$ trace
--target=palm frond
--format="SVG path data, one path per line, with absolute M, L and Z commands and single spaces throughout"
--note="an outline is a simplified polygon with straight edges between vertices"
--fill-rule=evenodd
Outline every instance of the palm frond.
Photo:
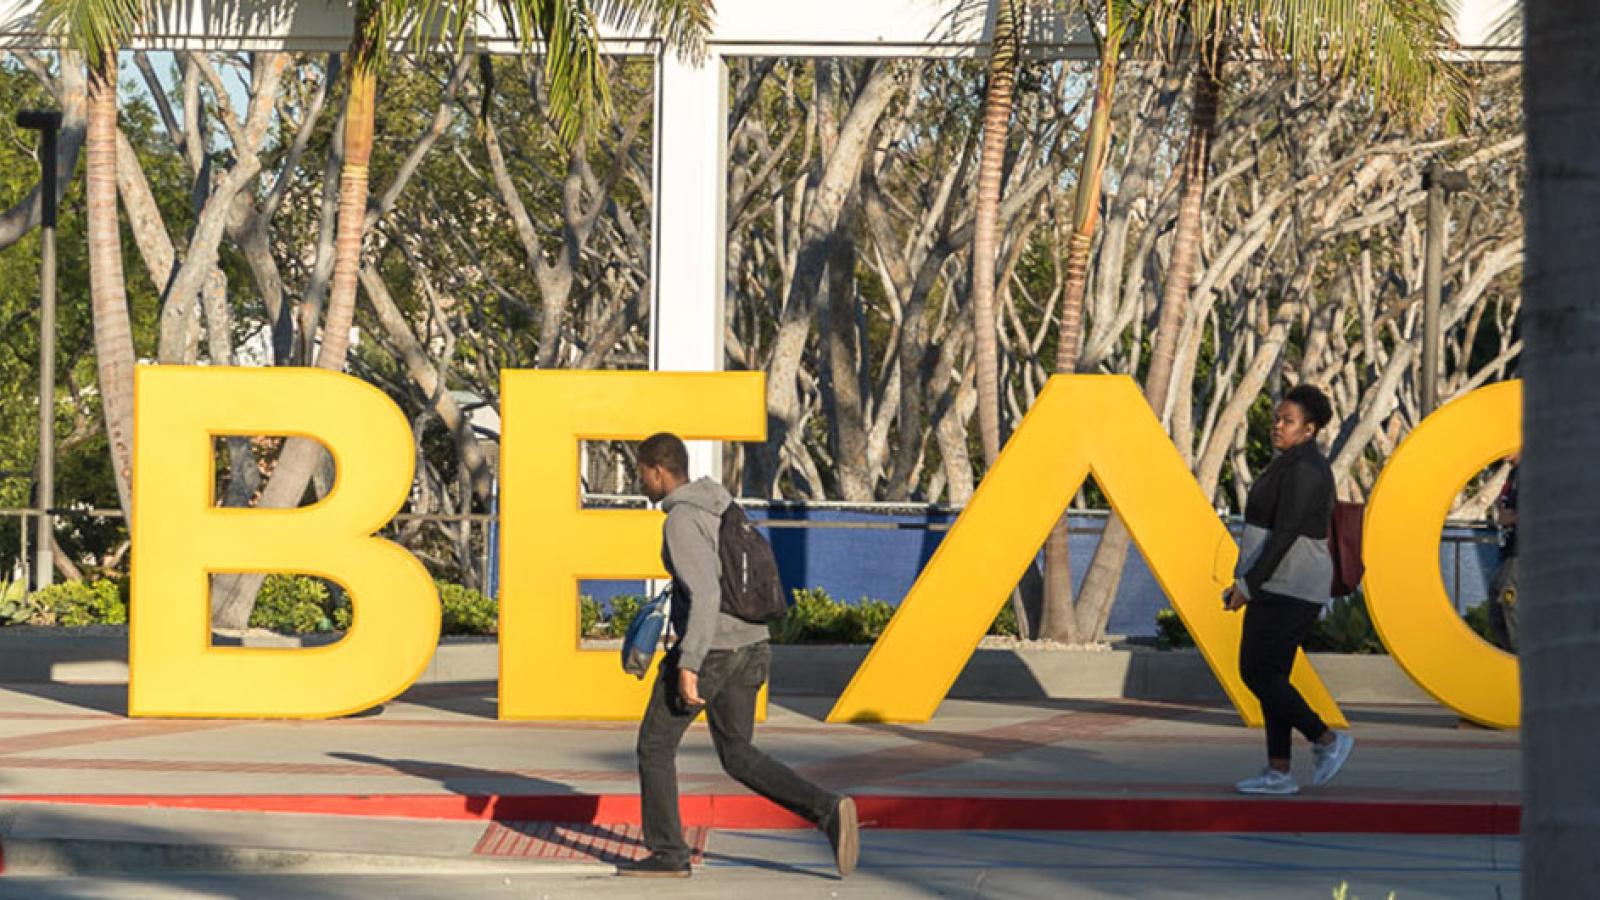
M 543 66 L 549 102 L 549 113 L 562 140 L 570 144 L 611 115 L 610 99 L 595 20 L 585 0 L 496 0 L 512 36 L 526 55 L 541 47 L 544 51 Z M 476 0 L 456 0 L 471 3 Z
M 596 0 L 596 11 L 599 18 L 627 32 L 646 25 L 671 48 L 675 49 L 683 58 L 696 62 L 703 60 L 705 49 L 705 42 L 711 31 L 715 11 L 714 0 Z
M 1457 45 L 1453 32 L 1457 0 L 1194 0 L 1163 5 L 1155 14 L 1156 31 L 1171 45 L 1192 39 L 1201 51 L 1218 47 L 1227 39 L 1251 52 L 1305 66 L 1323 76 L 1364 82 L 1377 105 L 1413 118 L 1430 118 L 1441 113 L 1459 114 L 1468 104 L 1467 80 L 1461 69 L 1447 58 L 1447 52 Z
M 65 41 L 68 46 L 84 55 L 93 70 L 102 68 L 107 52 L 112 54 L 129 43 L 133 33 L 145 20 L 148 10 L 148 0 L 42 0 L 40 7 L 40 21 L 47 32 Z
M 1452 30 L 1456 15 L 1456 0 L 1235 0 L 1240 12 L 1257 26 L 1264 49 L 1309 65 L 1330 66 L 1338 75 L 1366 82 L 1377 104 L 1411 115 L 1459 109 L 1466 101 L 1466 81 L 1461 70 L 1444 56 L 1456 43 Z
M 1521 47 L 1524 39 L 1524 12 L 1522 3 L 1516 2 L 1509 4 L 1502 14 L 1493 21 L 1487 36 L 1490 43 L 1498 47 Z

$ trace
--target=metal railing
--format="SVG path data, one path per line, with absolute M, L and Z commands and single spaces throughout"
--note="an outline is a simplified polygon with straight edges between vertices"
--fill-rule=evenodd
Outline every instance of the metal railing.
M 947 531 L 962 508 L 935 505 L 885 502 L 871 503 L 835 501 L 775 501 L 741 498 L 738 502 L 747 509 L 766 511 L 770 515 L 757 520 L 757 524 L 768 529 L 797 529 L 889 531 Z M 1468 603 L 1480 598 L 1459 597 L 1463 575 L 1463 554 L 1473 546 L 1496 543 L 1495 533 L 1482 522 L 1448 520 L 1440 542 L 1448 548 L 1453 576 L 1446 588 L 1459 613 Z M 770 517 L 773 512 L 807 513 L 812 511 L 862 513 L 890 516 L 946 516 L 951 521 L 831 521 Z M 499 518 L 495 513 L 401 513 L 391 519 L 391 526 L 414 522 L 449 524 L 490 525 Z M 637 509 L 649 506 L 644 496 L 596 494 L 584 497 L 585 509 Z M 86 519 L 121 519 L 120 509 L 62 507 L 47 510 L 57 520 Z M 1073 510 L 1072 515 L 1081 521 L 1072 525 L 1070 532 L 1077 535 L 1100 534 L 1110 513 L 1100 510 Z M 0 518 L 20 518 L 26 523 L 44 512 L 37 508 L 0 508 Z M 19 528 L 22 567 L 26 569 L 31 561 L 27 546 L 29 528 Z M 1242 527 L 1242 516 L 1222 516 L 1231 533 Z M 493 551 L 485 540 L 481 564 L 487 569 L 489 556 Z

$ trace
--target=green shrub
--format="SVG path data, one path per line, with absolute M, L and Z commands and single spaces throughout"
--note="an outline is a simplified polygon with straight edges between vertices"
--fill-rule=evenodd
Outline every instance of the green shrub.
M 1156 644 L 1159 649 L 1165 650 L 1195 646 L 1193 639 L 1179 615 L 1174 609 L 1167 608 L 1157 611 L 1156 620 L 1157 631 Z
M 610 599 L 610 615 L 606 622 L 604 633 L 611 638 L 625 638 L 628 628 L 646 599 L 639 595 L 618 595 Z
M 825 590 L 819 589 L 796 589 L 793 593 L 795 603 L 783 618 L 769 624 L 769 633 L 774 643 L 785 644 L 816 643 L 850 643 L 853 616 L 845 605 L 832 600 Z
M 97 624 L 119 624 L 127 622 L 127 606 L 116 584 L 106 580 L 90 581 L 71 581 L 53 585 L 33 593 L 25 601 L 30 610 L 28 619 L 19 620 L 31 624 L 48 625 L 52 624 L 73 627 Z
M 16 582 L 0 582 L 0 625 L 24 624 L 32 619 L 37 610 L 36 606 L 29 601 L 26 582 L 18 581 Z
M 989 634 L 1016 638 L 1020 636 L 1015 606 L 1009 599 L 1004 604 L 989 629 Z
M 1493 642 L 1490 623 L 1490 600 L 1484 600 L 1467 608 L 1463 616 L 1464 620 L 1473 631 L 1485 640 Z
M 854 608 L 854 614 L 858 625 L 860 638 L 865 641 L 875 641 L 882 633 L 895 613 L 895 608 L 886 601 L 877 599 L 863 598 Z
M 895 614 L 896 608 L 885 600 L 865 598 L 854 604 L 834 600 L 823 588 L 794 590 L 795 604 L 784 618 L 768 625 L 772 642 L 782 644 L 851 644 L 870 643 L 879 637 Z M 588 597 L 580 598 L 580 624 L 586 636 L 622 638 L 646 598 L 638 595 L 620 595 L 610 599 L 610 615 L 603 614 L 599 603 Z M 1016 635 L 1015 613 L 1008 602 L 995 621 L 990 633 Z
M 271 575 L 264 580 L 249 620 L 249 626 L 284 633 L 300 634 L 332 631 L 335 626 L 330 593 L 326 584 L 315 578 L 299 575 Z M 348 609 L 344 615 L 348 620 Z
M 1324 611 L 1306 642 L 1306 650 L 1360 654 L 1382 654 L 1386 652 L 1367 611 L 1362 593 L 1358 592 L 1352 595 L 1335 599 Z
M 774 643 L 787 644 L 848 644 L 867 643 L 877 639 L 893 616 L 896 609 L 884 600 L 864 598 L 855 605 L 833 600 L 823 588 L 794 590 L 795 603 L 784 618 L 769 624 L 769 632 Z
M 1363 654 L 1381 654 L 1386 652 L 1366 610 L 1363 596 L 1359 592 L 1350 596 L 1336 599 L 1323 611 L 1303 645 L 1309 651 Z M 1193 647 L 1195 642 L 1175 610 L 1168 608 L 1158 611 L 1156 618 L 1157 631 L 1156 644 L 1160 650 Z
M 443 582 L 437 582 L 442 606 L 441 635 L 490 635 L 498 633 L 498 603 L 477 591 L 459 585 Z
M 586 637 L 596 635 L 601 617 L 601 609 L 598 601 L 588 595 L 581 595 L 579 599 L 580 629 L 580 635 Z

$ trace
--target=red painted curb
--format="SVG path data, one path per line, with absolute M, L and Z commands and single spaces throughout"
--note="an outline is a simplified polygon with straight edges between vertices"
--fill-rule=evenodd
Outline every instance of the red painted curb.
M 867 795 L 855 797 L 863 826 L 883 829 L 1101 831 L 1486 835 L 1519 835 L 1521 805 L 1506 803 L 1410 803 L 1291 799 L 924 796 Z M 631 794 L 579 795 L 22 795 L 0 796 L 0 802 L 459 820 L 538 821 L 605 824 L 639 824 L 639 797 Z M 754 795 L 683 795 L 680 802 L 683 825 L 746 829 L 794 829 L 810 827 L 804 819 Z

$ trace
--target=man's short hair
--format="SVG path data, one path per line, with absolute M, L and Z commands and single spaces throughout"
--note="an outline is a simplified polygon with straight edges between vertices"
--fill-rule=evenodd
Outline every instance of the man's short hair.
M 645 439 L 637 448 L 637 463 L 642 467 L 647 465 L 664 469 L 676 477 L 687 478 L 688 472 L 688 455 L 686 446 L 680 438 L 670 433 L 657 433 Z
M 1323 431 L 1331 421 L 1333 416 L 1331 402 L 1324 392 L 1315 386 L 1308 384 L 1300 384 L 1291 389 L 1283 399 L 1300 407 L 1319 432 Z

